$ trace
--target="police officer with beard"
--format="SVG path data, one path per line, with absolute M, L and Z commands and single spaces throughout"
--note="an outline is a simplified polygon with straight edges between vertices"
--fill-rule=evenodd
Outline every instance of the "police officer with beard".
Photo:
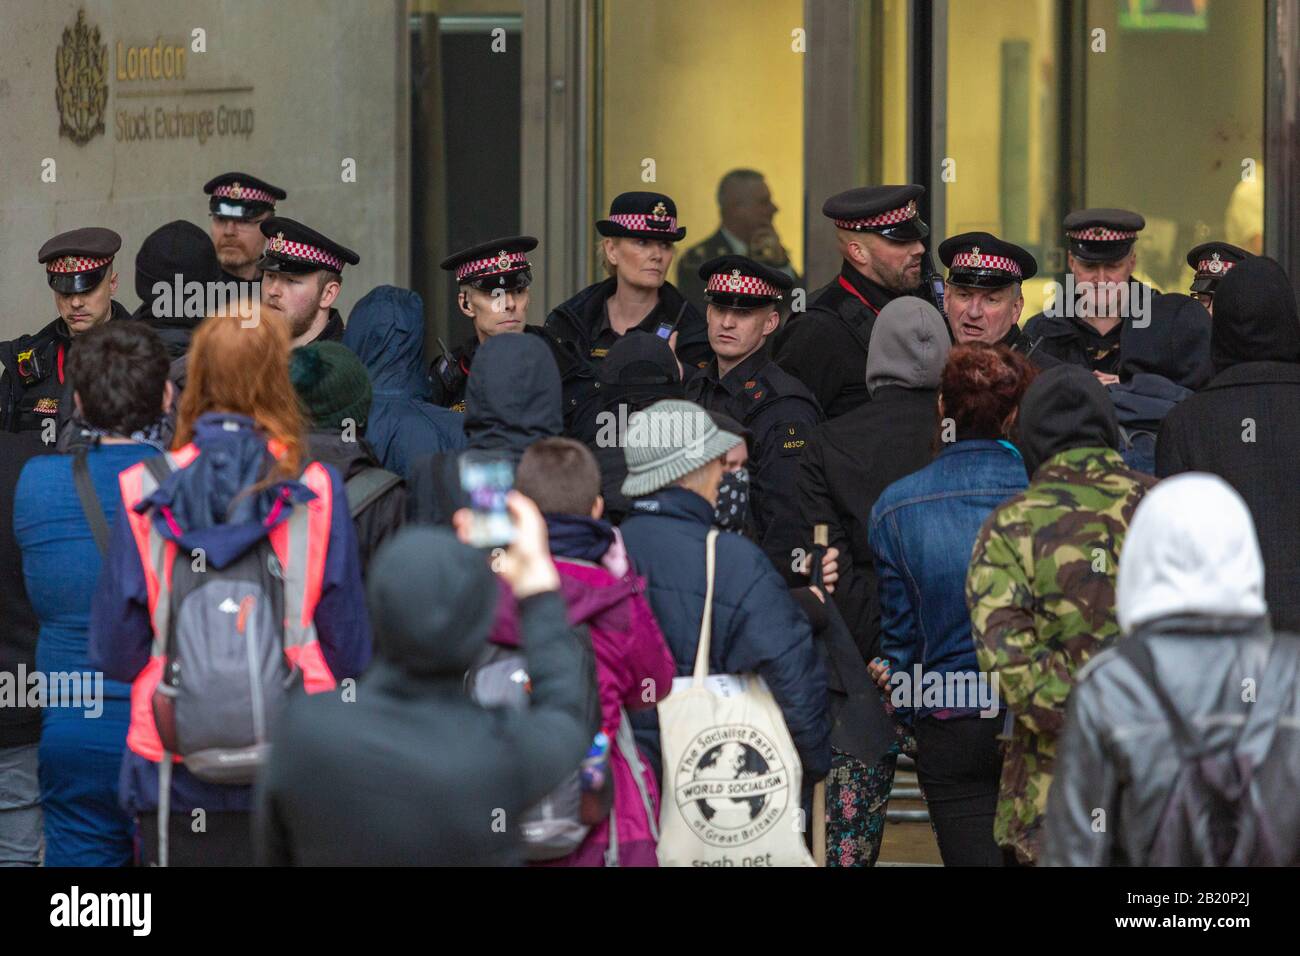
M 275 203 L 288 197 L 286 191 L 261 179 L 242 172 L 226 172 L 208 181 L 203 188 L 209 197 L 210 234 L 222 267 L 223 281 L 251 282 L 260 278 L 261 272 L 258 263 L 264 253 L 266 238 L 260 228 L 263 222 L 275 213 Z
M 803 584 L 792 567 L 795 548 L 805 547 L 798 511 L 797 481 L 799 462 L 811 430 L 823 418 L 815 397 L 799 380 L 782 369 L 771 357 L 765 344 L 780 322 L 777 304 L 794 284 L 787 274 L 741 255 L 727 255 L 705 262 L 698 271 L 705 284 L 709 343 L 716 358 L 686 382 L 686 397 L 710 411 L 725 413 L 736 420 L 753 435 L 753 453 L 749 467 L 752 485 L 751 502 L 755 539 L 789 583 Z
M 68 353 L 78 335 L 111 320 L 130 318 L 130 312 L 113 298 L 118 286 L 118 276 L 114 268 L 114 258 L 121 246 L 121 236 L 107 228 L 91 227 L 64 232 L 50 239 L 40 248 L 37 260 L 45 266 L 47 282 L 52 290 L 58 317 L 37 332 L 0 344 L 0 361 L 3 365 L 3 378 L 0 382 L 0 417 L 5 431 L 40 431 L 52 420 L 60 437 L 74 412 L 71 386 L 63 374 Z
M 882 306 L 902 295 L 920 295 L 928 299 L 933 296 L 920 289 L 927 257 L 923 240 L 930 230 L 919 214 L 916 201 L 925 193 L 921 185 L 890 185 L 853 189 L 833 196 L 823 205 L 823 214 L 833 221 L 843 264 L 838 278 L 813 294 L 806 314 L 793 314 L 776 338 L 774 356 L 779 366 L 807 386 L 828 418 L 835 418 L 865 403 L 870 397 L 866 385 L 866 361 L 872 325 Z

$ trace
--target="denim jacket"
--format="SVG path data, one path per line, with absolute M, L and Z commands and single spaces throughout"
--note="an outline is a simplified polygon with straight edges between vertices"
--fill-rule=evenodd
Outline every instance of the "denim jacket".
M 983 523 L 1001 502 L 1025 489 L 1028 479 L 1021 458 L 1011 446 L 995 440 L 972 439 L 946 445 L 930 464 L 890 485 L 880 496 L 870 514 L 868 532 L 879 581 L 882 656 L 889 661 L 893 675 L 906 675 L 905 689 L 915 684 L 914 666 L 920 665 L 923 674 L 979 673 L 965 596 L 965 585 L 971 553 Z M 953 715 L 979 711 L 977 702 L 959 708 L 949 699 L 942 706 L 898 707 L 898 716 L 905 721 L 942 710 Z M 909 692 L 906 701 L 917 701 Z

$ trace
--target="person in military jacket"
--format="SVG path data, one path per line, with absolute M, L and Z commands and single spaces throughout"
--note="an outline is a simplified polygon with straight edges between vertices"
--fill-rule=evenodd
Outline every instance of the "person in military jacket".
M 953 341 L 959 344 L 978 342 L 1004 346 L 1025 356 L 1042 368 L 1060 363 L 1038 351 L 1039 340 L 1030 338 L 1018 325 L 1024 304 L 1021 283 L 1037 274 L 1037 262 L 1026 249 L 985 232 L 969 232 L 948 238 L 939 247 L 939 258 L 948 271 L 945 286 L 944 304 Z
M 458 287 L 456 303 L 460 311 L 473 322 L 474 333 L 468 340 L 450 351 L 445 350 L 430 370 L 431 403 L 464 414 L 465 394 L 475 354 L 482 343 L 497 334 L 521 332 L 542 335 L 549 347 L 552 342 L 540 327 L 527 325 L 532 273 L 527 253 L 537 246 L 537 240 L 529 235 L 499 238 L 480 243 L 449 256 L 439 264 L 442 269 L 454 273 Z
M 1031 317 L 1024 325 L 1024 333 L 1037 342 L 1036 354 L 1089 369 L 1105 386 L 1118 382 L 1123 330 L 1137 320 L 1149 322 L 1157 293 L 1151 287 L 1131 279 L 1136 265 L 1135 242 L 1146 221 L 1140 214 L 1120 209 L 1099 208 L 1073 211 L 1063 221 L 1068 241 L 1067 262 L 1075 292 L 1070 296 L 1070 284 L 1052 307 Z
M 802 537 L 798 506 L 797 482 L 799 465 L 811 429 L 823 419 L 815 398 L 798 380 L 784 371 L 769 355 L 765 344 L 780 322 L 776 304 L 794 284 L 788 275 L 743 256 L 725 255 L 701 265 L 700 272 L 706 283 L 708 333 L 715 358 L 686 382 L 686 396 L 706 409 L 730 415 L 753 435 L 753 453 L 750 460 L 751 506 L 757 542 L 790 584 L 803 584 L 794 570 L 795 549 L 811 546 Z
M 121 236 L 109 229 L 89 226 L 54 236 L 38 251 L 38 261 L 45 266 L 47 282 L 54 294 L 54 304 L 59 316 L 38 331 L 0 344 L 0 361 L 3 365 L 3 379 L 0 388 L 0 413 L 5 431 L 44 431 L 52 421 L 55 430 L 48 440 L 52 442 L 73 430 L 66 427 L 74 416 L 72 389 L 64 374 L 67 356 L 77 336 L 108 321 L 131 318 L 128 310 L 113 298 L 118 288 L 118 275 L 114 268 L 114 258 L 121 246 Z
M 921 289 L 926 250 L 922 241 L 928 234 L 928 227 L 917 211 L 917 199 L 925 193 L 920 185 L 892 185 L 852 189 L 833 196 L 823 205 L 823 214 L 833 221 L 843 263 L 840 273 L 833 282 L 813 293 L 806 314 L 794 313 L 774 339 L 774 357 L 778 364 L 807 387 L 830 420 L 870 401 L 866 383 L 866 361 L 872 325 L 881 308 L 896 297 L 913 294 L 931 300 Z
M 684 369 L 702 368 L 713 358 L 703 317 L 667 279 L 677 243 L 686 237 L 686 229 L 678 225 L 676 207 L 670 196 L 651 192 L 626 192 L 613 199 L 608 217 L 595 223 L 602 238 L 601 249 L 609 279 L 590 285 L 552 310 L 543 327 L 557 345 L 557 364 L 561 373 L 566 434 L 590 445 L 595 441 L 593 408 L 601 404 L 598 369 L 615 340 L 633 328 L 658 334 L 671 344 Z
M 1065 364 L 1042 372 L 1028 389 L 1021 404 L 1016 441 L 1031 481 L 1025 491 L 1002 503 L 984 523 L 973 550 L 965 589 L 980 670 L 997 676 L 1000 699 L 1008 708 L 1009 733 L 1004 730 L 1004 757 L 993 835 L 1010 863 L 1035 864 L 1040 853 L 1046 804 L 1069 696 L 1082 665 L 1118 638 L 1114 584 L 1125 535 L 1137 506 L 1156 479 L 1128 468 L 1118 453 L 1118 426 L 1108 393 L 1088 370 Z
M 801 281 L 775 228 L 773 220 L 778 210 L 762 172 L 751 169 L 732 169 L 720 179 L 717 191 L 720 225 L 717 231 L 685 252 L 679 261 L 677 275 L 677 289 L 697 310 L 706 309 L 705 283 L 699 278 L 699 268 L 707 261 L 725 255 L 746 255 L 789 276 L 797 287 Z M 780 310 L 784 316 L 788 311 L 788 303 L 783 300 Z

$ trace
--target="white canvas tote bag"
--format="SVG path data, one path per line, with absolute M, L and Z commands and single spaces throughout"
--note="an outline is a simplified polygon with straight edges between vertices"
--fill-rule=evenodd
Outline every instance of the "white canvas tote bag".
M 762 678 L 755 674 L 708 675 L 715 568 L 717 529 L 711 529 L 706 540 L 706 597 L 693 676 L 675 678 L 672 691 L 658 705 L 663 761 L 663 779 L 658 856 L 660 866 L 815 866 L 803 838 L 800 761 L 779 707 Z

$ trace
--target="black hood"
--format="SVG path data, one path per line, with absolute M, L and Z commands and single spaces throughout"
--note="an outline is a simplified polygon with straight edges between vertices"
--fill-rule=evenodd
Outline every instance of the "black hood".
M 1160 376 L 1184 388 L 1195 390 L 1207 383 L 1212 373 L 1210 362 L 1211 318 L 1198 301 L 1180 293 L 1152 295 L 1150 320 L 1141 326 L 1126 321 L 1121 332 L 1121 361 L 1119 372 L 1121 381 L 1127 382 L 1136 375 L 1144 373 Z
M 1023 455 L 1026 471 L 1030 478 L 1044 461 L 1061 452 L 1075 447 L 1118 447 L 1118 429 L 1115 411 L 1106 390 L 1091 372 L 1076 365 L 1060 365 L 1041 372 L 1027 390 L 1021 403 L 1017 426 L 1017 444 Z
M 449 529 L 430 527 L 407 527 L 394 536 L 374 557 L 368 575 L 368 596 L 377 653 L 394 666 L 407 673 L 425 676 L 463 674 L 484 647 L 493 622 L 499 591 L 485 554 L 461 543 Z
M 193 328 L 205 317 L 204 305 L 186 314 L 184 301 L 190 297 L 183 286 L 192 282 L 204 284 L 206 301 L 208 284 L 222 281 L 223 274 L 212 240 L 206 231 L 188 221 L 176 220 L 156 229 L 143 241 L 136 257 L 136 293 L 142 301 L 136 316 L 157 325 Z M 154 302 L 165 295 L 167 299 L 160 308 L 161 315 L 154 315 Z M 180 302 L 175 301 L 178 274 L 180 278 Z M 167 290 L 155 296 L 155 288 Z
M 503 334 L 490 338 L 478 348 L 466 390 L 465 433 L 471 449 L 508 452 L 518 459 L 529 445 L 540 438 L 558 436 L 563 428 L 560 375 L 550 349 L 539 335 Z
M 1212 360 L 1216 373 L 1236 364 L 1258 361 L 1300 362 L 1300 328 L 1294 291 L 1286 273 L 1279 263 L 1268 257 L 1251 257 L 1232 268 L 1220 282 L 1215 294 L 1212 334 Z

